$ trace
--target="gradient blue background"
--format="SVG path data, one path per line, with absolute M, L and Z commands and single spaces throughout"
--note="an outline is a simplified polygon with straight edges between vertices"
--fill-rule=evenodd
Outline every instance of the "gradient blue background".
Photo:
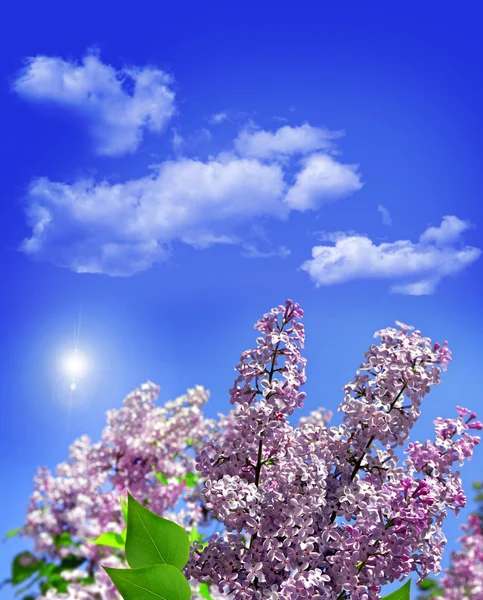
M 47 175 L 54 180 L 70 180 L 80 172 L 124 178 L 142 176 L 153 155 L 171 152 L 169 137 L 147 136 L 137 155 L 119 159 L 95 158 L 81 122 L 58 110 L 27 104 L 9 89 L 25 57 L 41 54 L 79 59 L 92 45 L 100 49 L 102 61 L 112 65 L 152 63 L 175 74 L 183 132 L 205 125 L 208 115 L 227 109 L 250 113 L 260 124 L 273 126 L 272 115 L 286 116 L 291 124 L 309 123 L 347 131 L 341 145 L 345 162 L 359 163 L 365 187 L 348 199 L 323 207 L 311 229 L 352 230 L 391 240 L 416 238 L 430 224 L 439 224 L 443 215 L 453 214 L 477 225 L 465 237 L 472 246 L 482 245 L 482 74 L 481 22 L 477 3 L 370 3 L 195 3 L 123 3 L 85 1 L 81 4 L 28 2 L 2 9 L 0 72 L 1 237 L 0 438 L 0 534 L 22 524 L 37 465 L 53 466 L 65 458 L 68 442 L 84 432 L 98 439 L 107 409 L 117 406 L 130 390 L 149 378 L 161 385 L 163 401 L 200 382 L 212 391 L 208 414 L 229 410 L 227 393 L 240 352 L 254 344 L 253 321 L 289 296 L 302 304 L 306 312 L 308 375 L 306 412 L 322 405 L 335 410 L 342 397 L 341 388 L 351 378 L 376 330 L 401 320 L 420 328 L 424 335 L 449 342 L 455 356 L 442 384 L 425 402 L 423 416 L 414 431 L 415 438 L 430 436 L 435 416 L 453 416 L 455 403 L 482 412 L 481 375 L 483 367 L 481 297 L 482 258 L 455 279 L 445 279 L 433 296 L 389 295 L 387 281 L 359 281 L 317 290 L 298 266 L 309 257 L 314 240 L 302 215 L 292 215 L 288 223 L 272 223 L 267 232 L 274 243 L 287 245 L 293 252 L 287 259 L 247 260 L 236 247 L 215 247 L 201 252 L 176 244 L 172 262 L 127 279 L 75 274 L 48 264 L 32 262 L 16 249 L 28 233 L 21 201 L 32 178 Z M 80 344 L 93 366 L 70 404 L 56 365 L 60 354 L 72 347 L 82 305 Z M 0 580 L 7 576 L 11 557 L 27 545 L 16 539 L 0 545 Z M 482 448 L 462 473 L 471 499 L 471 481 L 482 477 Z M 444 529 L 449 539 L 445 564 L 458 536 L 459 521 L 450 516 Z M 376 209 L 380 203 L 389 209 L 394 225 L 384 228 Z M 11 590 L 3 589 L 1 598 L 13 598 Z

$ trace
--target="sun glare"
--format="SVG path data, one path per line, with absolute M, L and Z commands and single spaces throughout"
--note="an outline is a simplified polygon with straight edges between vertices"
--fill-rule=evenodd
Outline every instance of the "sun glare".
M 63 360 L 63 369 L 65 373 L 72 381 L 71 386 L 71 390 L 74 391 L 76 387 L 76 383 L 80 377 L 84 374 L 87 368 L 87 362 L 84 356 L 77 351 L 79 350 L 75 350 L 75 351 L 67 355 Z

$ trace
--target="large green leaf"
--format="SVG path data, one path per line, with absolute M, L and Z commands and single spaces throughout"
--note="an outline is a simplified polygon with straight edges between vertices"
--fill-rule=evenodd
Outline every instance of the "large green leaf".
M 189 600 L 191 596 L 191 592 L 190 587 L 185 577 L 176 567 L 169 565 L 157 565 L 136 569 L 116 569 L 103 567 L 124 599 L 125 600 Z
M 118 549 L 124 550 L 125 546 L 125 540 L 122 534 L 111 532 L 106 532 L 95 538 L 85 538 L 88 542 L 101 546 L 106 546 Z
M 383 600 L 410 600 L 410 593 L 411 579 L 407 580 L 399 589 L 381 599 Z
M 182 569 L 188 561 L 190 549 L 189 537 L 185 531 L 178 525 L 153 513 L 139 503 L 129 494 L 128 499 L 128 522 L 126 542 L 126 556 L 128 564 L 133 568 L 141 568 L 159 564 L 167 564 Z

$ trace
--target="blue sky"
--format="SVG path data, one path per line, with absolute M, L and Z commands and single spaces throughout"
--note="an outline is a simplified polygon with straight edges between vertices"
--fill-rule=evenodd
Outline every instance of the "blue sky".
M 68 443 L 83 432 L 98 438 L 107 408 L 116 407 L 130 390 L 149 378 L 161 385 L 163 401 L 199 383 L 212 390 L 209 413 L 228 410 L 228 391 L 240 352 L 254 344 L 253 321 L 290 296 L 306 310 L 308 374 L 306 412 L 321 405 L 335 410 L 375 331 L 401 319 L 437 340 L 447 339 L 455 357 L 440 387 L 428 398 L 414 437 L 429 436 L 435 416 L 453 416 L 456 403 L 481 411 L 479 391 L 481 365 L 483 241 L 481 146 L 482 55 L 476 2 L 446 8 L 407 3 L 399 10 L 384 3 L 300 6 L 246 2 L 237 7 L 215 2 L 203 7 L 191 2 L 168 7 L 152 2 L 125 11 L 118 4 L 86 2 L 74 9 L 62 3 L 10 5 L 4 12 L 0 72 L 2 191 L 1 245 L 2 296 L 0 459 L 3 478 L 0 532 L 21 525 L 36 466 L 63 461 Z M 68 383 L 58 369 L 59 358 L 73 347 L 80 320 L 80 346 L 91 366 L 69 402 Z M 10 557 L 25 545 L 15 540 L 0 546 L 0 576 L 7 575 Z M 481 475 L 482 449 L 463 471 L 466 486 Z M 453 548 L 459 522 L 450 517 L 445 528 Z

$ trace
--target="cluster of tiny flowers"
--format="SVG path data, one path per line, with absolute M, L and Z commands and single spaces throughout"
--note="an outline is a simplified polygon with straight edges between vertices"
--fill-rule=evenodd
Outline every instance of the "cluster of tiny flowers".
M 73 554 L 84 559 L 89 573 L 95 576 L 95 582 L 86 587 L 81 584 L 87 573 L 81 569 L 75 575 L 67 596 L 73 600 L 91 598 L 110 600 L 119 596 L 110 580 L 98 566 L 121 560 L 123 553 L 88 542 L 86 538 L 96 538 L 104 532 L 121 533 L 125 527 L 119 496 L 127 490 L 156 513 L 176 520 L 189 530 L 203 519 L 206 513 L 200 502 L 200 486 L 188 487 L 182 477 L 189 473 L 194 473 L 196 450 L 218 427 L 216 422 L 203 416 L 202 408 L 210 395 L 200 386 L 190 390 L 184 395 L 159 407 L 154 404 L 160 388 L 149 382 L 126 397 L 121 408 L 107 412 L 107 424 L 99 443 L 92 443 L 86 435 L 71 444 L 69 460 L 58 465 L 54 474 L 45 468 L 40 469 L 34 481 L 34 491 L 29 505 L 23 534 L 33 539 L 36 552 L 52 560 L 61 559 Z M 179 500 L 184 502 L 184 510 L 173 512 Z M 72 572 L 65 572 L 65 576 L 72 578 Z M 49 598 L 56 594 L 51 590 Z
M 461 527 L 464 533 L 460 540 L 461 550 L 452 553 L 450 568 L 446 570 L 440 582 L 442 593 L 441 600 L 483 600 L 483 533 L 481 516 L 473 514 L 469 517 L 467 523 Z
M 305 361 L 301 354 L 304 345 L 303 312 L 298 304 L 288 301 L 264 316 L 255 326 L 260 333 L 255 349 L 244 352 L 236 368 L 239 374 L 230 393 L 235 409 L 232 435 L 215 437 L 204 445 L 197 458 L 197 468 L 206 480 L 203 493 L 212 515 L 223 523 L 226 531 L 213 537 L 205 547 L 194 547 L 186 573 L 197 581 L 213 582 L 221 593 L 234 600 L 261 599 L 368 600 L 379 599 L 382 585 L 404 578 L 414 570 L 421 577 L 439 570 L 445 539 L 440 527 L 449 509 L 456 511 L 466 502 L 458 473 L 452 466 L 469 458 L 479 439 L 470 432 L 482 427 L 472 412 L 458 407 L 458 418 L 435 420 L 436 441 L 407 443 L 410 430 L 419 416 L 422 401 L 433 386 L 437 385 L 452 356 L 446 343 L 439 346 L 404 324 L 375 333 L 380 341 L 370 347 L 353 381 L 344 387 L 345 397 L 339 408 L 343 415 L 341 426 L 329 428 L 323 412 L 312 415 L 293 427 L 286 418 L 304 403 Z M 402 446 L 407 458 L 400 459 Z

